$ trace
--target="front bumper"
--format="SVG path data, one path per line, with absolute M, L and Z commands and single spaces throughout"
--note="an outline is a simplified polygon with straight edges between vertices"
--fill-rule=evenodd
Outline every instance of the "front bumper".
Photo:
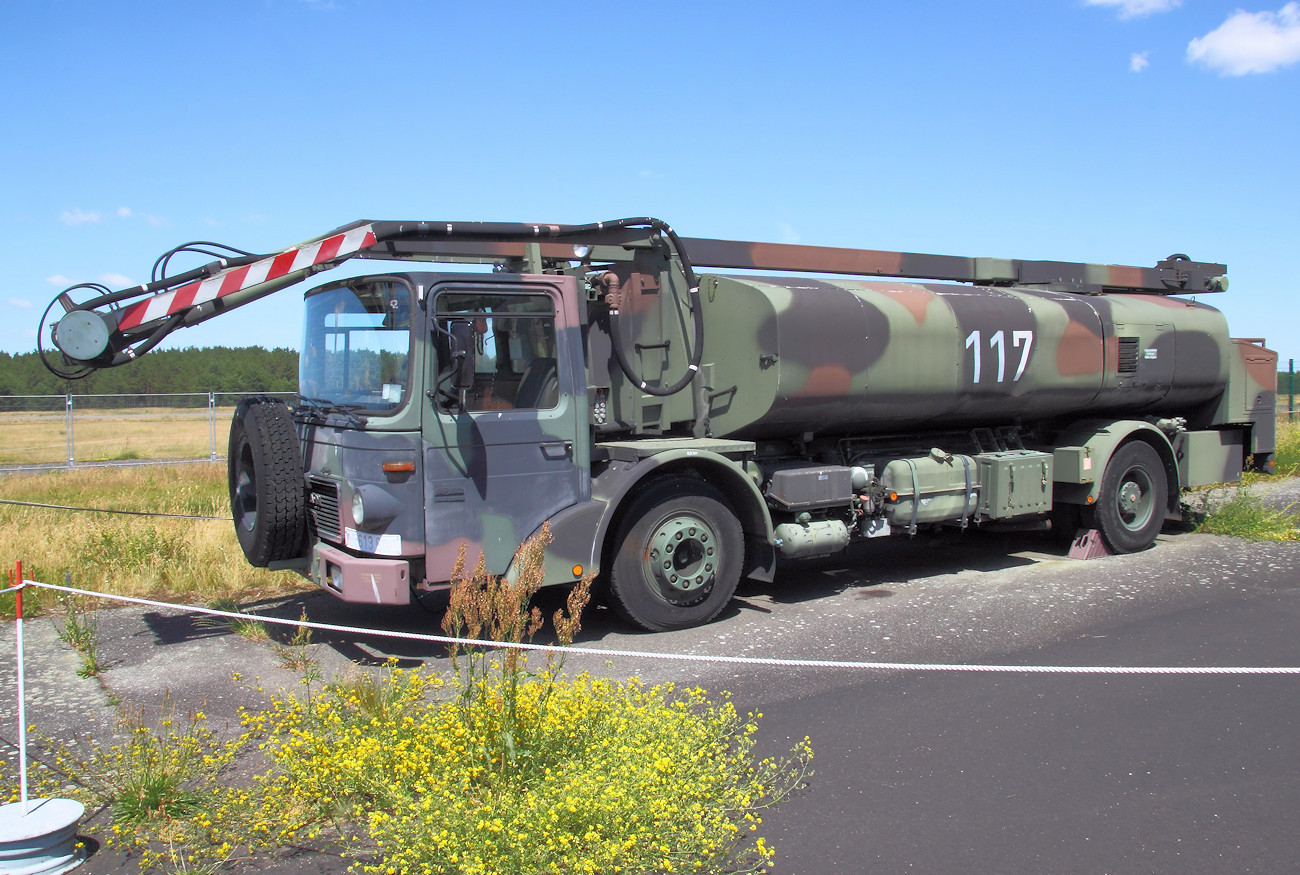
M 389 605 L 406 605 L 410 603 L 410 566 L 407 560 L 357 557 L 325 544 L 318 543 L 313 547 L 310 568 L 310 577 L 318 586 L 346 602 Z

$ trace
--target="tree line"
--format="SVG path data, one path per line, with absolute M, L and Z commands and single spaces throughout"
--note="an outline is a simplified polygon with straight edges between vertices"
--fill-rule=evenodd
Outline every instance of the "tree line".
M 247 393 L 296 391 L 298 378 L 298 351 L 285 348 L 267 349 L 259 347 L 211 347 L 152 351 L 129 365 L 97 371 L 85 378 L 69 382 L 53 375 L 44 366 L 36 352 L 13 355 L 0 352 L 0 396 L 35 395 L 139 394 L 233 392 Z

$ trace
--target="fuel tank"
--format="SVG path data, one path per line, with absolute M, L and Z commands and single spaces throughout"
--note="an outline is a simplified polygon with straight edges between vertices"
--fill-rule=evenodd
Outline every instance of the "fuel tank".
M 1019 287 L 990 287 L 903 282 L 707 276 L 700 283 L 705 325 L 701 374 L 707 390 L 709 424 L 714 435 L 758 439 L 807 433 L 862 435 L 1046 420 L 1059 417 L 1121 412 L 1129 416 L 1178 415 L 1194 419 L 1222 395 L 1229 376 L 1230 342 L 1225 318 L 1219 311 L 1193 300 L 1168 296 L 1126 293 L 1087 295 Z

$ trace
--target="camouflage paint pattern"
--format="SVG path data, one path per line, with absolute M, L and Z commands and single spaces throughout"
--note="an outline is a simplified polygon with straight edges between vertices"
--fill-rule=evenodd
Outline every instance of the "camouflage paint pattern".
M 1042 290 L 869 281 L 766 278 L 706 277 L 701 286 L 706 308 L 706 351 L 703 368 L 710 377 L 709 421 L 713 435 L 768 438 L 813 433 L 827 435 L 874 434 L 1018 421 L 1030 422 L 1109 411 L 1146 415 L 1184 414 L 1217 400 L 1229 379 L 1227 327 L 1221 313 L 1202 304 L 1154 295 L 1088 296 Z M 1121 369 L 1121 338 L 1126 338 L 1128 360 Z

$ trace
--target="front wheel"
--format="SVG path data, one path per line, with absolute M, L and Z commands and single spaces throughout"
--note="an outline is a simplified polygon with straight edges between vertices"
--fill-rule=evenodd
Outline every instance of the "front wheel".
M 617 535 L 609 583 L 610 605 L 627 621 L 649 631 L 664 631 L 700 625 L 715 618 L 729 602 L 738 584 L 743 557 L 744 543 L 741 525 L 719 491 L 691 478 L 672 478 L 650 486 L 632 502 Z
M 1135 440 L 1118 449 L 1108 462 L 1104 473 L 1098 502 L 1088 510 L 1090 527 L 1098 529 L 1105 544 L 1115 554 L 1138 552 L 1152 545 L 1163 524 L 1168 493 L 1166 471 L 1156 450 L 1143 441 Z

